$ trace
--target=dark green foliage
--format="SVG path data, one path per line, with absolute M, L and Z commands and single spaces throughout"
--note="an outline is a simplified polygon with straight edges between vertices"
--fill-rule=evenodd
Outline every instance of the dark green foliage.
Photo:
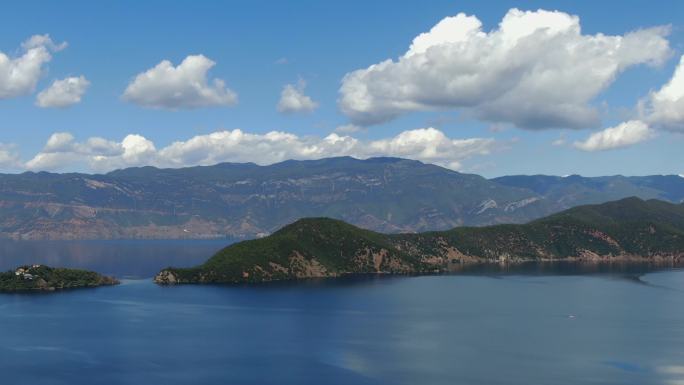
M 364 260 L 365 265 L 359 266 L 360 261 L 353 259 L 359 252 L 376 253 L 382 250 L 390 250 L 392 256 L 396 256 L 411 262 L 413 267 L 418 267 L 417 261 L 395 249 L 389 236 L 356 227 L 341 221 L 327 218 L 306 218 L 284 227 L 270 236 L 262 239 L 243 241 L 227 247 L 206 262 L 201 268 L 175 270 L 181 279 L 195 278 L 201 273 L 206 274 L 204 281 L 259 281 L 265 278 L 257 266 L 267 271 L 270 279 L 282 279 L 291 278 L 295 272 L 283 272 L 273 268 L 271 264 L 276 264 L 289 268 L 291 263 L 290 259 L 295 251 L 306 260 L 315 259 L 330 272 L 363 271 L 373 271 L 372 261 Z M 249 272 L 249 277 L 243 277 L 243 272 Z
M 0 273 L 0 292 L 44 291 L 49 291 L 78 288 L 93 287 L 105 285 L 111 285 L 119 283 L 115 279 L 103 276 L 94 272 L 76 269 L 56 268 L 40 265 L 33 266 L 22 266 L 14 270 Z
M 446 269 L 453 260 L 453 251 L 456 250 L 469 258 L 484 262 L 504 259 L 510 261 L 555 260 L 581 256 L 587 253 L 600 256 L 651 258 L 684 256 L 684 206 L 655 200 L 644 201 L 637 198 L 629 198 L 618 201 L 597 205 L 582 206 L 522 225 L 498 225 L 486 227 L 460 227 L 448 231 L 389 235 L 361 229 L 338 220 L 323 218 L 302 219 L 285 227 L 266 238 L 242 242 L 226 247 L 201 266 L 193 269 L 167 269 L 175 273 L 181 282 L 238 282 L 296 278 L 300 276 L 291 271 L 285 272 L 272 267 L 272 263 L 289 269 L 293 264 L 293 256 L 299 256 L 324 266 L 328 275 L 376 272 L 421 272 Z M 377 253 L 385 253 L 380 266 L 374 265 L 374 258 L 358 258 Z M 401 261 L 402 269 L 390 261 Z

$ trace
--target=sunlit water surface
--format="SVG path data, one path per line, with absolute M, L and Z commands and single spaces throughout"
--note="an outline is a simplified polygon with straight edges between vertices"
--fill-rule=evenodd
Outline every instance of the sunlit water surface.
M 200 286 L 158 287 L 147 278 L 166 265 L 187 266 L 200 262 L 228 241 L 121 242 L 0 242 L 0 268 L 7 269 L 19 264 L 35 262 L 92 269 L 121 277 L 132 276 L 119 286 L 42 295 L 0 295 L 0 371 L 2 384 L 282 384 L 469 384 L 480 385 L 513 384 L 654 384 L 675 385 L 684 383 L 684 270 L 650 271 L 643 267 L 591 269 L 587 271 L 573 267 L 530 267 L 512 271 L 485 270 L 450 276 L 359 278 L 250 286 Z

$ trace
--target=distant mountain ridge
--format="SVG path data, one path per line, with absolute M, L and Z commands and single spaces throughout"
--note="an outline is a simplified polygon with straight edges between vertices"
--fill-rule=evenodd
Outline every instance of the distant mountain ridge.
M 535 261 L 555 262 L 567 260 L 592 263 L 635 262 L 679 267 L 684 260 L 684 204 L 676 204 L 655 200 L 644 201 L 637 198 L 628 198 L 623 200 L 596 205 L 579 206 L 526 224 L 513 224 L 482 227 L 460 227 L 445 231 L 413 234 L 383 234 L 358 228 L 341 221 L 325 218 L 306 218 L 284 227 L 268 237 L 230 245 L 217 253 L 201 266 L 183 269 L 169 268 L 161 271 L 154 280 L 161 284 L 192 283 L 224 283 L 257 282 L 306 278 L 333 277 L 348 274 L 382 273 L 395 274 L 443 272 L 452 271 L 465 264 L 490 263 L 515 263 Z
M 388 233 L 442 230 L 458 226 L 479 226 L 503 223 L 523 223 L 579 204 L 598 203 L 633 196 L 648 199 L 655 198 L 678 202 L 684 199 L 684 179 L 676 176 L 583 178 L 577 177 L 516 176 L 489 179 L 411 160 L 392 158 L 356 159 L 349 157 L 301 161 L 292 160 L 266 166 L 249 163 L 231 163 L 175 169 L 160 169 L 153 167 L 135 167 L 98 175 L 75 173 L 56 174 L 47 172 L 0 175 L 0 236 L 21 239 L 202 238 L 224 237 L 251 238 L 264 236 L 302 217 L 332 217 L 365 228 Z
M 522 175 L 495 178 L 490 180 L 505 186 L 528 189 L 550 201 L 554 202 L 561 207 L 567 208 L 582 204 L 599 203 L 634 196 L 644 199 L 658 199 L 676 203 L 684 202 L 684 178 L 678 175 L 666 175 L 636 176 L 628 177 L 620 175 L 597 177 L 584 177 L 577 175 L 573 175 L 562 177 L 558 176 L 536 175 L 527 176 Z

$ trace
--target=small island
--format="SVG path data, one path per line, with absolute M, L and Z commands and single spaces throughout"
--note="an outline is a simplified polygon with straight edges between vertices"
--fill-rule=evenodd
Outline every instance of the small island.
M 192 268 L 166 268 L 155 277 L 155 282 L 161 285 L 203 283 L 247 283 L 314 278 L 336 277 L 351 274 L 428 274 L 457 271 L 465 265 L 484 264 L 517 264 L 531 262 L 555 263 L 563 261 L 592 264 L 609 263 L 644 263 L 660 266 L 682 266 L 684 262 L 684 204 L 676 204 L 655 200 L 644 201 L 635 197 L 597 205 L 581 206 L 521 225 L 506 224 L 483 227 L 460 227 L 449 230 L 409 234 L 383 234 L 359 228 L 338 220 L 326 218 L 308 218 L 299 220 L 264 238 L 240 242 L 229 246 L 219 252 L 202 265 Z
M 106 276 L 90 271 L 76 269 L 58 268 L 54 268 L 42 265 L 35 264 L 18 267 L 14 270 L 0 273 L 0 293 L 33 292 L 53 292 L 61 290 L 81 288 L 91 288 L 103 286 L 119 285 L 119 281 L 114 278 Z

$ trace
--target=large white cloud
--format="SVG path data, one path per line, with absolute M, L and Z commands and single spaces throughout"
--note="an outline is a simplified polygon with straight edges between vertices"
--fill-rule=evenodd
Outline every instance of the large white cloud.
M 579 149 L 587 151 L 595 151 L 629 146 L 650 139 L 655 136 L 655 129 L 684 132 L 684 54 L 680 60 L 670 80 L 657 91 L 652 91 L 645 97 L 640 100 L 637 106 L 638 119 L 628 121 L 611 128 L 608 128 L 590 135 L 586 140 L 575 142 L 574 146 Z
M 635 64 L 661 64 L 671 53 L 666 37 L 670 28 L 660 27 L 639 30 L 620 36 L 582 34 L 579 18 L 562 12 L 539 10 L 530 13 L 511 8 L 497 28 L 489 32 L 483 31 L 481 22 L 476 17 L 463 14 L 443 19 L 429 31 L 416 37 L 407 52 L 396 60 L 387 60 L 347 74 L 342 81 L 339 100 L 340 109 L 356 123 L 366 125 L 384 122 L 411 111 L 438 109 L 460 109 L 485 121 L 512 123 L 521 128 L 538 129 L 554 127 L 577 128 L 599 125 L 599 114 L 591 102 L 612 83 L 620 72 Z
M 237 103 L 237 94 L 226 86 L 223 80 L 215 78 L 208 82 L 208 71 L 217 63 L 202 55 L 189 55 L 179 65 L 174 67 L 170 61 L 164 60 L 151 69 L 137 75 L 133 81 L 128 85 L 123 95 L 123 99 L 146 107 L 175 109 L 214 106 L 231 106 Z
M 494 143 L 492 139 L 475 138 L 465 139 L 450 139 L 443 132 L 433 128 L 425 128 L 405 131 L 390 139 L 372 141 L 365 145 L 364 151 L 367 155 L 380 156 L 384 154 L 388 155 L 422 160 L 442 165 L 454 169 L 461 169 L 461 160 L 469 158 L 475 155 L 484 155 L 489 153 Z
M 83 76 L 77 77 L 68 77 L 64 79 L 54 81 L 48 88 L 42 91 L 37 95 L 36 102 L 37 105 L 44 108 L 52 107 L 57 108 L 64 108 L 81 102 L 81 100 L 87 89 L 90 85 L 90 82 Z
M 620 124 L 614 127 L 607 128 L 601 131 L 591 134 L 586 140 L 575 142 L 574 146 L 579 149 L 586 151 L 598 151 L 618 148 L 630 146 L 652 138 L 654 134 L 653 130 L 645 123 L 639 120 L 632 120 Z
M 62 50 L 66 47 L 66 43 L 55 44 L 48 35 L 34 35 L 22 44 L 22 51 L 20 55 L 16 57 L 11 57 L 0 51 L 0 99 L 4 99 L 11 98 L 28 94 L 34 91 L 37 83 L 43 73 L 45 64 L 51 61 L 52 57 L 51 53 Z
M 642 118 L 654 127 L 675 131 L 684 131 L 684 55 L 683 55 L 672 77 L 660 90 L 651 92 L 647 97 L 640 101 L 639 107 Z
M 403 132 L 393 137 L 383 139 L 364 141 L 348 136 L 342 136 L 334 133 L 324 137 L 303 137 L 290 133 L 274 131 L 263 134 L 248 133 L 238 129 L 222 131 L 196 136 L 184 141 L 178 141 L 160 149 L 156 148 L 153 142 L 139 135 L 128 135 L 120 142 L 93 137 L 83 142 L 77 142 L 70 133 L 55 133 L 48 140 L 43 150 L 25 164 L 25 168 L 32 170 L 65 170 L 82 169 L 101 172 L 123 167 L 149 165 L 164 167 L 177 167 L 197 165 L 209 165 L 221 162 L 254 162 L 258 164 L 269 164 L 289 159 L 314 159 L 326 157 L 347 155 L 362 158 L 377 156 L 394 156 L 420 160 L 456 169 L 461 168 L 461 161 L 477 155 L 486 155 L 496 147 L 496 141 L 486 138 L 452 139 L 439 130 L 432 128 L 423 128 Z
M 100 156 L 113 157 L 123 157 L 124 153 L 124 149 L 121 143 L 116 142 L 97 137 L 92 137 L 83 142 L 77 142 L 71 133 L 63 132 L 59 132 L 51 135 L 42 151 L 24 164 L 24 167 L 29 170 L 61 170 L 71 165 L 84 162 L 90 165 Z
M 222 131 L 207 135 L 197 136 L 187 141 L 173 143 L 159 152 L 161 162 L 169 165 L 178 166 L 193 164 L 211 164 L 224 161 L 244 162 L 251 161 L 260 164 L 267 164 L 290 159 L 313 159 L 325 157 L 348 155 L 363 158 L 378 156 L 395 156 L 421 160 L 454 168 L 460 168 L 460 161 L 476 155 L 483 155 L 489 153 L 496 143 L 491 139 L 478 138 L 466 139 L 450 139 L 442 132 L 433 128 L 426 128 L 405 131 L 392 138 L 368 141 L 364 141 L 348 136 L 344 136 L 333 133 L 323 138 L 311 137 L 300 137 L 290 133 L 273 131 L 263 135 L 246 133 L 240 130 Z
M 318 107 L 318 103 L 313 100 L 309 96 L 305 95 L 304 91 L 306 84 L 302 79 L 296 84 L 288 84 L 284 86 L 278 103 L 276 107 L 277 110 L 282 113 L 308 113 L 313 111 Z

